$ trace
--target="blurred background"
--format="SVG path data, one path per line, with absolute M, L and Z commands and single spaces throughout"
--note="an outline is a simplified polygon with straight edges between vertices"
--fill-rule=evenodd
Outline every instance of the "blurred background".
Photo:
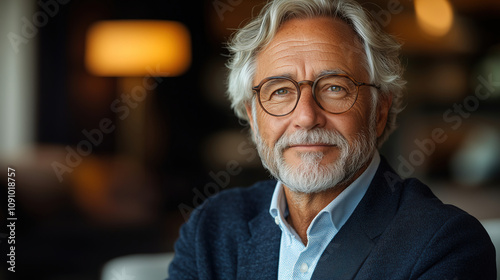
M 268 178 L 248 137 L 248 128 L 241 125 L 231 110 L 225 96 L 226 58 L 225 43 L 234 30 L 243 24 L 263 6 L 263 1 L 251 0 L 170 1 L 160 0 L 125 1 L 109 0 L 44 0 L 38 1 L 0 0 L 0 162 L 4 171 L 0 176 L 7 183 L 7 167 L 15 168 L 16 177 L 16 275 L 19 279 L 35 275 L 39 279 L 99 279 L 104 264 L 114 258 L 127 255 L 171 252 L 180 227 L 194 207 L 211 195 L 228 188 L 249 185 L 258 180 Z M 402 60 L 406 70 L 407 87 L 406 108 L 398 120 L 399 128 L 380 151 L 403 177 L 419 177 L 445 202 L 455 204 L 483 221 L 500 217 L 500 32 L 498 28 L 500 2 L 495 0 L 457 1 L 435 0 L 372 0 L 360 1 L 378 23 L 402 42 Z M 0 200 L 2 225 L 7 219 L 7 185 L 3 183 Z M 3 226 L 0 232 L 2 261 L 6 255 L 8 230 Z M 13 276 L 2 268 L 0 279 Z

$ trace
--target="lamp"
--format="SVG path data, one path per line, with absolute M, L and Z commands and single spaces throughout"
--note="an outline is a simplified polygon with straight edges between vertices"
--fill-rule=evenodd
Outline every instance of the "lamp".
M 143 93 L 138 102 L 128 108 L 129 114 L 123 114 L 118 117 L 122 120 L 117 124 L 117 144 L 119 152 L 140 160 L 144 158 L 145 144 L 145 128 L 148 103 L 150 103 L 149 93 L 157 86 L 150 86 L 158 83 L 147 80 L 160 76 L 169 77 L 181 75 L 187 70 L 191 62 L 191 45 L 189 32 L 185 26 L 179 22 L 154 20 L 114 20 L 96 22 L 88 30 L 86 39 L 85 58 L 85 66 L 92 75 L 108 77 L 118 77 L 118 90 L 119 96 L 117 100 L 128 98 L 130 100 L 138 89 Z M 163 79 L 155 78 L 156 82 Z
M 414 4 L 418 23 L 420 26 L 427 34 L 438 37 L 445 36 L 451 28 L 453 24 L 453 12 L 451 4 L 446 0 L 415 0 Z
M 191 60 L 189 32 L 185 26 L 178 22 L 168 21 L 138 20 L 119 20 L 115 21 L 102 21 L 94 24 L 87 33 L 85 62 L 88 70 L 93 74 L 99 76 L 143 76 L 149 74 L 146 68 L 154 66 L 162 71 L 160 76 L 178 76 L 187 70 Z

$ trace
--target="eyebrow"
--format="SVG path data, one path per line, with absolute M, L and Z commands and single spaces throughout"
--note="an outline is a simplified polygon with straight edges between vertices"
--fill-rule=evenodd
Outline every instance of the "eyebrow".
M 317 75 L 315 75 L 316 78 L 320 76 L 331 74 L 344 74 L 348 75 L 349 74 L 340 69 L 326 69 L 328 70 L 323 70 Z M 284 77 L 292 79 L 296 79 L 297 78 L 293 75 L 289 73 L 282 73 L 284 74 L 273 75 L 273 77 L 280 76 L 280 77 Z
M 333 70 L 325 70 L 321 71 L 317 77 L 330 74 L 344 74 L 349 75 L 346 72 L 340 69 L 335 69 Z
M 266 83 L 271 86 L 276 84 L 279 82 L 276 80 L 271 80 Z

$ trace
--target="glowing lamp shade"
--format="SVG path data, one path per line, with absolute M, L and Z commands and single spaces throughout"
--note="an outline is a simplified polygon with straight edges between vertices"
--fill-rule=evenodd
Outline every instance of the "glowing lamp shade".
M 191 61 L 191 45 L 189 31 L 184 25 L 178 22 L 168 21 L 140 20 L 117 20 L 115 21 L 104 21 L 98 22 L 91 26 L 87 33 L 85 61 L 86 66 L 90 73 L 99 76 L 118 76 L 122 77 L 131 76 L 178 76 L 187 70 Z
M 453 22 L 453 12 L 451 4 L 446 0 L 415 0 L 414 2 L 417 19 L 418 23 L 423 30 L 430 35 L 438 37 L 443 36 L 448 33 L 452 26 Z

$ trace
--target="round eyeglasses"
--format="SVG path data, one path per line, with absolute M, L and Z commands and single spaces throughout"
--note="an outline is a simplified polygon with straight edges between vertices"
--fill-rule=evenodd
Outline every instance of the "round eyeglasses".
M 357 99 L 360 86 L 371 86 L 380 89 L 377 85 L 358 82 L 349 76 L 344 74 L 327 74 L 318 77 L 315 81 L 306 80 L 298 82 L 290 78 L 281 76 L 268 77 L 261 81 L 260 84 L 251 89 L 257 94 L 259 103 L 265 112 L 273 116 L 284 116 L 290 114 L 296 107 L 300 98 L 302 85 L 307 84 L 311 86 L 313 97 L 319 107 L 330 113 L 339 114 L 346 112 L 353 106 Z

